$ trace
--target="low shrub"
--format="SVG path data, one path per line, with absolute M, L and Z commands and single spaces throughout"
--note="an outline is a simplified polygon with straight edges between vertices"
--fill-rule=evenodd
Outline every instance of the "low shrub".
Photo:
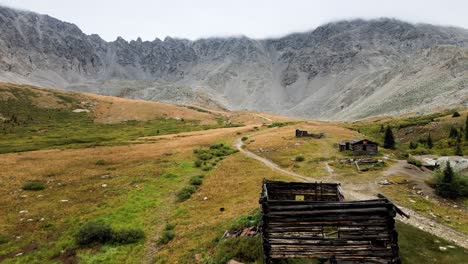
M 202 167 L 202 170 L 205 171 L 209 171 L 213 169 L 213 166 L 211 165 L 206 165 Z
M 244 228 L 252 226 L 257 226 L 259 223 L 261 218 L 261 214 L 260 210 L 255 210 L 249 214 L 241 216 L 234 221 L 230 228 L 231 230 L 235 230 Z
M 46 188 L 46 184 L 44 182 L 38 181 L 30 181 L 26 183 L 22 186 L 23 191 L 24 190 L 29 190 L 33 191 L 42 190 Z
M 416 149 L 418 147 L 418 143 L 417 142 L 413 142 L 411 141 L 409 145 L 409 148 L 412 149 Z
M 137 242 L 144 239 L 145 235 L 143 230 L 139 229 L 131 229 L 113 230 L 110 225 L 103 222 L 88 222 L 81 226 L 78 232 L 75 236 L 76 241 L 79 245 L 86 246 L 84 245 L 103 244 L 109 243 L 118 244 L 128 244 Z
M 145 235 L 142 229 L 125 229 L 123 230 L 117 230 L 112 232 L 112 237 L 111 242 L 115 244 L 128 244 L 135 243 L 143 239 L 144 239 Z
M 263 256 L 262 250 L 261 237 L 257 236 L 258 237 L 241 237 L 221 240 L 215 249 L 215 256 L 211 263 L 227 263 L 231 259 L 235 259 L 244 263 L 256 263 L 261 261 Z
M 108 163 L 104 160 L 97 160 L 95 164 L 95 165 L 102 166 L 107 164 Z
M 209 160 L 214 157 L 213 156 L 211 153 L 202 153 L 198 155 L 198 157 L 199 159 L 204 161 Z
M 278 127 L 280 127 L 286 126 L 298 123 L 296 122 L 275 122 L 271 124 L 270 123 L 267 127 L 269 128 Z
M 422 165 L 421 161 L 420 161 L 416 159 L 411 156 L 409 158 L 408 156 L 407 163 L 410 164 L 414 165 L 420 167 L 422 166 Z
M 1 235 L 0 236 L 0 244 L 5 244 L 9 242 L 9 238 L 7 236 Z
M 201 185 L 203 181 L 204 175 L 195 175 L 197 176 L 193 176 L 190 180 L 189 183 L 192 185 L 197 186 Z
M 295 161 L 300 162 L 304 161 L 305 159 L 306 158 L 302 155 L 299 155 L 295 157 Z
M 202 161 L 198 159 L 198 161 L 197 159 L 194 163 L 195 167 L 201 167 L 203 163 Z
M 177 200 L 180 202 L 182 202 L 189 199 L 190 198 L 192 194 L 196 192 L 196 187 L 195 187 L 191 185 L 183 188 L 177 195 Z
M 459 112 L 457 111 L 455 111 L 452 116 L 453 117 L 460 117 L 461 116 Z
M 99 244 L 103 244 L 111 241 L 113 233 L 111 226 L 105 223 L 101 222 L 90 222 L 83 225 L 79 230 L 75 237 L 78 244 L 83 245 Z
M 243 141 L 249 140 L 248 139 L 248 137 L 245 137 L 245 136 L 240 139 Z
M 174 232 L 175 225 L 171 224 L 167 223 L 169 224 L 166 224 L 165 228 L 163 231 L 162 236 L 158 239 L 157 243 L 160 245 L 164 245 L 171 241 L 175 236 L 175 230 Z

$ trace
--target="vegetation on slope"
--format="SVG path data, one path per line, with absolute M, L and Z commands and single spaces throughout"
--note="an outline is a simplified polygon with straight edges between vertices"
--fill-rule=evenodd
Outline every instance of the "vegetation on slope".
M 1 86 L 1 92 L 11 94 L 4 100 L 0 100 L 0 126 L 0 153 L 16 152 L 56 148 L 75 148 L 122 145 L 129 144 L 133 140 L 143 137 L 177 133 L 182 132 L 234 126 L 233 124 L 225 124 L 223 117 L 215 117 L 219 120 L 214 124 L 201 124 L 200 120 L 187 120 L 169 117 L 143 121 L 133 120 L 112 124 L 95 123 L 93 113 L 85 111 L 79 112 L 72 112 L 76 109 L 82 109 L 81 99 L 79 95 L 54 91 L 48 91 L 47 100 L 57 100 L 59 106 L 51 107 L 40 107 L 33 101 L 41 94 L 37 90 L 14 86 Z

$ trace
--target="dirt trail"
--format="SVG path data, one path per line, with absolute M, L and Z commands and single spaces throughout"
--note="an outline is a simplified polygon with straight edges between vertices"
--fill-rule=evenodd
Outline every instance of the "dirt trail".
M 431 178 L 433 172 L 423 167 L 419 168 L 416 166 L 407 163 L 407 161 L 401 160 L 391 166 L 384 174 L 384 176 L 393 175 L 404 175 L 410 177 L 411 182 L 415 184 L 417 188 L 423 191 L 425 195 L 430 195 L 428 196 L 434 197 L 434 190 L 427 185 L 425 181 Z
M 419 214 L 415 211 L 411 209 L 396 205 L 411 217 L 408 219 L 398 216 L 396 220 L 409 224 L 453 243 L 461 247 L 468 249 L 468 235 L 441 224 Z M 235 147 L 241 152 L 247 156 L 261 162 L 266 166 L 272 169 L 291 176 L 301 181 L 307 182 L 330 181 L 330 177 L 315 178 L 310 178 L 282 168 L 270 160 L 259 156 L 242 147 L 244 144 L 240 137 L 235 141 Z M 363 200 L 376 198 L 376 195 L 371 195 L 368 193 L 374 193 L 375 188 L 372 184 L 364 185 L 347 184 L 343 190 L 345 197 L 351 200 Z M 325 165 L 330 175 L 333 176 L 334 174 L 329 166 L 326 162 Z M 249 134 L 249 137 L 260 133 Z

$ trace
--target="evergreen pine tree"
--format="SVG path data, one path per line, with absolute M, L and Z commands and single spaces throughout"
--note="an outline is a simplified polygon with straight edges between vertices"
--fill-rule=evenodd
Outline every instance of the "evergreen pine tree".
M 449 138 L 456 138 L 458 135 L 458 130 L 453 126 L 451 126 L 450 129 Z
M 380 131 L 380 133 L 383 133 L 385 131 L 384 126 L 385 125 L 381 124 Z M 468 123 L 468 115 L 467 117 L 467 125 Z
M 457 138 L 455 149 L 455 155 L 462 156 L 463 156 L 463 152 L 461 146 L 461 135 L 458 135 Z
M 468 116 L 466 117 L 465 126 L 464 135 L 465 141 L 468 141 Z
M 453 181 L 454 177 L 454 173 L 452 167 L 451 169 L 451 164 L 448 160 L 446 166 L 443 171 L 443 175 L 442 182 L 445 183 L 451 183 Z
M 383 147 L 389 149 L 394 149 L 395 147 L 395 141 L 392 130 L 391 129 L 388 125 L 385 131 L 384 139 L 384 143 Z
M 431 134 L 429 133 L 427 140 L 427 147 L 430 149 L 432 149 L 433 145 Z

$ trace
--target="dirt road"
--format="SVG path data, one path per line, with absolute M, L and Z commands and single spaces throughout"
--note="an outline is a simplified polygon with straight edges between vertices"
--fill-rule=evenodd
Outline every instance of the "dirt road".
M 411 217 L 409 219 L 398 216 L 397 220 L 411 225 L 451 242 L 461 247 L 468 249 L 468 235 L 467 235 L 430 219 L 419 214 L 415 211 L 411 209 L 396 205 Z M 235 147 L 241 152 L 247 156 L 261 162 L 266 166 L 272 169 L 283 173 L 305 182 L 330 181 L 330 177 L 314 178 L 310 178 L 288 170 L 282 168 L 270 160 L 259 156 L 242 147 L 244 144 L 240 137 L 235 141 Z M 375 196 L 368 193 L 360 192 L 363 190 L 375 189 L 368 185 L 364 186 L 358 185 L 347 185 L 343 191 L 346 197 L 351 200 L 363 200 L 376 198 Z M 329 169 L 329 175 L 333 174 Z M 249 137 L 255 135 L 250 133 Z M 327 168 L 328 164 L 326 164 Z

